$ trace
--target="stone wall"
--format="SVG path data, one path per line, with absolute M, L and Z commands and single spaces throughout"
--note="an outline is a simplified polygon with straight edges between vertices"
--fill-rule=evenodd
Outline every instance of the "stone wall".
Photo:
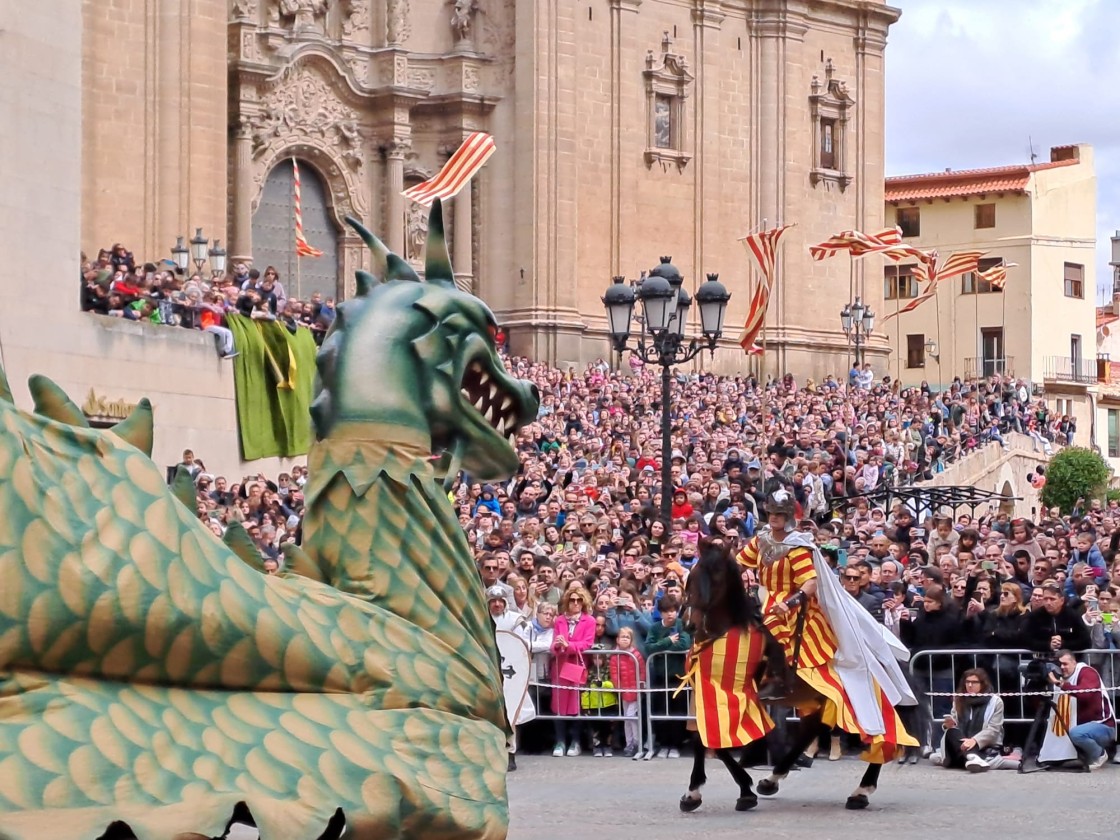
M 952 465 L 929 481 L 922 482 L 922 486 L 970 486 L 1003 494 L 1021 497 L 1011 508 L 1001 508 L 1015 516 L 1036 518 L 1041 505 L 1038 491 L 1029 484 L 1027 476 L 1039 466 L 1046 466 L 1050 459 L 1029 436 L 1013 433 L 1006 438 L 1010 447 L 1006 451 L 996 443 L 989 443 Z
M 208 237 L 225 239 L 227 182 L 227 112 L 226 25 L 229 0 L 81 0 L 81 23 L 84 30 L 80 51 L 82 80 L 81 113 L 81 246 L 91 253 L 120 241 L 146 262 L 168 257 L 178 235 L 192 236 L 199 226 Z

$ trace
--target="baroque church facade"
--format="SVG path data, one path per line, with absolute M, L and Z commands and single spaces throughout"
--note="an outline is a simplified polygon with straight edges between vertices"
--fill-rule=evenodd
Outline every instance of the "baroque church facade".
M 795 223 L 783 247 L 779 285 L 767 324 L 767 369 L 817 376 L 842 370 L 849 350 L 837 315 L 855 293 L 877 308 L 883 299 L 878 266 L 810 260 L 806 247 L 841 229 L 882 227 L 884 56 L 887 33 L 899 12 L 875 0 L 123 0 L 106 13 L 102 2 L 83 0 L 83 245 L 87 250 L 121 240 L 145 259 L 162 257 L 178 236 L 204 225 L 207 236 L 220 236 L 232 257 L 279 267 L 289 294 L 345 297 L 365 260 L 364 247 L 344 219 L 354 215 L 410 261 L 422 259 L 427 216 L 401 196 L 402 190 L 434 175 L 467 134 L 481 130 L 494 135 L 499 151 L 448 208 L 452 256 L 459 284 L 485 298 L 508 331 L 512 350 L 563 365 L 608 355 L 601 295 L 615 275 L 633 279 L 670 254 L 692 292 L 708 273 L 718 273 L 733 295 L 715 367 L 732 372 L 746 364 L 735 340 L 746 313 L 750 271 L 740 237 L 766 226 Z M 295 261 L 291 201 L 294 160 L 300 165 L 305 233 L 323 257 Z M 886 340 L 872 342 L 870 358 L 885 366 Z

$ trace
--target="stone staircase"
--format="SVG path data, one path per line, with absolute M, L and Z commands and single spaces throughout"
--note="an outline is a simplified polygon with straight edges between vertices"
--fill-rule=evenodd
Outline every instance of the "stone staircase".
M 1036 518 L 1041 504 L 1037 490 L 1030 485 L 1027 477 L 1040 465 L 1047 465 L 1049 458 L 1029 435 L 1013 433 L 1004 437 L 1010 446 L 1006 450 L 996 443 L 989 443 L 947 467 L 945 471 L 934 476 L 931 480 L 918 482 L 918 486 L 971 486 L 1021 498 L 1012 504 L 1003 504 L 1000 509 L 1014 516 Z M 984 512 L 978 509 L 978 515 Z

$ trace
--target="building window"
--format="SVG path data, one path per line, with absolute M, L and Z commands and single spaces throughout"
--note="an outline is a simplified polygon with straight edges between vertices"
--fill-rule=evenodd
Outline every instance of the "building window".
M 1070 354 L 1071 362 L 1074 374 L 1076 375 L 1080 372 L 1082 356 L 1082 340 L 1080 335 L 1072 334 L 1070 340 Z
M 672 97 L 665 95 L 656 95 L 654 103 L 654 146 L 659 149 L 672 149 L 676 147 L 673 142 Z
M 662 41 L 661 55 L 657 57 L 652 49 L 647 52 L 646 68 L 643 72 L 646 84 L 648 119 L 645 159 L 648 167 L 660 162 L 663 170 L 673 165 L 682 170 L 692 158 L 687 150 L 685 105 L 688 93 L 695 78 L 688 72 L 686 57 L 672 52 L 673 41 L 667 31 Z
M 991 281 L 986 279 L 978 279 L 977 275 L 982 274 L 997 266 L 1002 265 L 1002 257 L 981 259 L 978 263 L 977 272 L 970 272 L 962 276 L 961 295 L 996 293 L 1002 292 L 1002 288 L 993 287 Z
M 821 139 L 820 160 L 822 168 L 836 170 L 835 142 L 836 120 L 832 119 L 821 119 Z
M 813 75 L 809 99 L 812 124 L 814 157 L 809 179 L 813 186 L 823 185 L 827 190 L 837 186 L 842 191 L 852 182 L 853 176 L 846 170 L 846 129 L 850 113 L 855 101 L 849 94 L 847 84 L 835 78 L 835 69 L 832 60 L 828 58 L 824 67 L 824 81 L 818 75 Z
M 1108 427 L 1107 431 L 1108 437 L 1108 457 L 1113 458 L 1120 458 L 1120 410 L 1114 409 L 1108 409 Z
M 919 293 L 918 282 L 913 273 L 914 265 L 884 267 L 884 300 L 900 300 L 916 298 Z
M 925 338 L 924 334 L 907 334 L 907 368 L 921 368 L 925 367 L 925 359 L 926 355 Z
M 993 203 L 975 205 L 975 219 L 974 226 L 976 229 L 995 228 L 996 210 L 996 205 Z
M 1007 371 L 1007 360 L 1004 354 L 1004 337 L 1002 328 L 981 328 L 981 348 L 982 376 L 986 378 L 996 375 L 1004 375 Z
M 1066 297 L 1084 299 L 1084 266 L 1079 264 L 1064 263 L 1064 293 Z
M 901 229 L 903 237 L 916 237 L 920 236 L 920 208 L 916 207 L 899 207 L 896 212 L 896 224 Z

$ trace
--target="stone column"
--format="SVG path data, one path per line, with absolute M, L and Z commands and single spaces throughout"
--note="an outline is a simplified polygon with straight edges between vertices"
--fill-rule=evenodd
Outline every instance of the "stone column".
M 473 193 L 473 183 L 468 182 L 454 199 L 453 248 L 452 262 L 455 270 L 455 281 L 457 286 L 464 291 L 473 292 L 474 283 L 473 272 L 473 255 L 472 251 L 473 215 L 472 201 Z
M 252 162 L 252 144 L 251 129 L 246 120 L 242 120 L 236 134 L 234 143 L 235 165 L 233 221 L 234 235 L 230 256 L 251 257 L 253 251 L 252 232 L 252 211 L 253 189 Z
M 398 254 L 404 254 L 404 208 L 405 200 L 401 193 L 404 189 L 404 160 L 411 147 L 411 140 L 407 137 L 394 137 L 386 146 L 386 219 L 384 227 L 385 242 L 392 251 Z

